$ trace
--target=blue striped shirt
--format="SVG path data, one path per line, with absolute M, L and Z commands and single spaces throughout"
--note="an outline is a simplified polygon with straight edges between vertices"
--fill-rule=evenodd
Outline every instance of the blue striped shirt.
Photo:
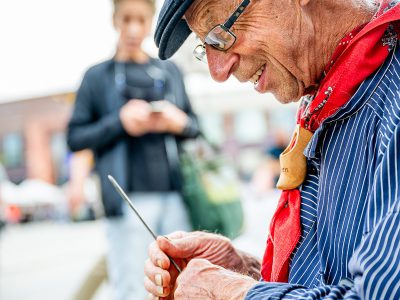
M 275 299 L 400 299 L 400 110 L 400 46 L 392 52 L 380 69 L 362 83 L 356 93 L 345 106 L 325 121 L 315 133 L 305 151 L 308 162 L 308 175 L 301 188 L 301 214 L 302 236 L 291 258 L 289 284 L 261 282 L 251 289 L 246 296 L 246 300 Z

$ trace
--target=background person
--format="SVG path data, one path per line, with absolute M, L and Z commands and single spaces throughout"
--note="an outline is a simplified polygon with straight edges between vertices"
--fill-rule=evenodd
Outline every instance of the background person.
M 286 1 L 256 0 L 250 1 L 192 0 L 180 1 L 166 0 L 160 16 L 155 36 L 161 58 L 166 59 L 173 55 L 192 30 L 198 35 L 203 43 L 196 48 L 195 54 L 198 59 L 207 59 L 212 78 L 225 82 L 232 74 L 242 82 L 252 82 L 259 93 L 272 92 L 283 104 L 302 98 L 296 132 L 287 150 L 291 161 L 281 160 L 281 176 L 278 183 L 283 191 L 271 224 L 266 250 L 263 261 L 235 249 L 228 239 L 208 233 L 173 233 L 168 239 L 161 237 L 149 247 L 150 258 L 146 264 L 146 288 L 153 296 L 179 300 L 186 299 L 400 299 L 400 187 L 399 163 L 400 159 L 400 52 L 399 45 L 400 1 L 336 0 L 296 0 Z M 167 254 L 174 258 L 185 268 L 179 276 L 170 263 Z M 297 175 L 304 171 L 304 177 L 288 177 L 286 173 Z M 256 281 L 262 276 L 262 282 Z
M 141 47 L 143 41 L 150 31 L 155 8 L 153 0 L 115 0 L 113 20 L 115 29 L 120 33 L 115 57 L 88 69 L 78 91 L 73 114 L 68 126 L 68 144 L 73 151 L 89 148 L 94 152 L 95 167 L 100 177 L 103 203 L 107 219 L 106 224 L 107 237 L 109 242 L 108 261 L 108 272 L 117 299 L 143 299 L 145 295 L 143 284 L 143 267 L 146 256 L 146 247 L 151 240 L 148 233 L 109 183 L 106 175 L 111 174 L 130 195 L 136 206 L 150 226 L 160 235 L 178 229 L 190 229 L 187 214 L 179 192 L 179 183 L 171 177 L 175 170 L 171 170 L 167 157 L 165 142 L 165 135 L 174 135 L 178 144 L 184 139 L 194 137 L 198 134 L 198 124 L 186 94 L 181 74 L 174 64 L 150 58 Z M 157 107 L 151 105 L 157 100 Z

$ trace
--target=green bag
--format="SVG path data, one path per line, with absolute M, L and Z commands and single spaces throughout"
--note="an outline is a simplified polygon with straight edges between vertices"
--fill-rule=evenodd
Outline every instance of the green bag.
M 191 220 L 194 230 L 203 230 L 218 233 L 233 239 L 242 233 L 244 217 L 240 197 L 239 182 L 237 174 L 231 164 L 217 152 L 215 148 L 203 138 L 193 142 L 187 142 L 180 156 L 180 162 L 182 177 L 182 192 L 184 200 L 189 210 Z
M 178 146 L 175 137 L 171 135 L 166 135 L 165 140 L 166 152 L 172 178 L 177 188 L 181 188 L 183 197 L 188 209 L 192 224 L 194 230 L 203 230 L 218 233 L 233 239 L 238 236 L 242 231 L 244 218 L 240 197 L 239 182 L 234 169 L 219 153 L 218 149 L 206 140 L 205 135 L 201 134 L 199 138 L 185 142 L 182 151 L 178 151 Z M 166 89 L 165 99 L 176 105 L 179 101 L 173 91 Z M 167 71 L 160 65 L 161 73 L 157 75 L 164 80 L 169 77 Z

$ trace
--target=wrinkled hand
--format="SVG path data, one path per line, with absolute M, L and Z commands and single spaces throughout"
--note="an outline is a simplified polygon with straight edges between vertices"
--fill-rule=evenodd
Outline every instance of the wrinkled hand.
M 163 108 L 161 112 L 152 113 L 150 117 L 151 119 L 151 131 L 154 132 L 162 133 L 166 132 L 176 134 L 181 134 L 189 120 L 189 118 L 186 113 L 171 103 L 167 101 L 163 100 L 164 101 L 158 101 L 157 105 Z
M 140 136 L 145 134 L 150 131 L 150 124 L 151 120 L 150 119 L 151 109 L 150 104 L 143 100 L 132 99 L 123 106 L 120 111 L 120 119 L 123 127 L 128 134 L 132 136 Z
M 200 258 L 208 260 L 212 264 L 220 266 L 227 269 L 235 270 L 239 270 L 243 269 L 243 262 L 242 257 L 238 251 L 234 248 L 230 240 L 222 236 L 204 232 L 176 232 L 165 237 L 158 237 L 157 241 L 152 243 L 149 247 L 149 258 L 146 262 L 145 269 L 145 288 L 152 294 L 159 297 L 164 297 L 164 299 L 174 299 L 172 293 L 174 289 L 176 280 L 179 274 L 175 268 L 170 262 L 168 255 L 174 259 L 183 270 L 191 260 L 195 258 Z
M 254 279 L 212 264 L 208 260 L 200 259 L 192 259 L 188 264 L 184 271 L 179 275 L 176 281 L 174 296 L 174 300 L 197 299 L 205 300 L 209 299 L 212 300 L 217 299 L 242 300 L 245 296 L 250 288 L 257 283 Z

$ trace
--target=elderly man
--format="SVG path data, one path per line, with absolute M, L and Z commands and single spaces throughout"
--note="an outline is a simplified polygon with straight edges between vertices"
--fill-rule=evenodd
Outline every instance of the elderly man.
M 176 232 L 165 238 L 161 237 L 149 247 L 149 257 L 145 269 L 145 286 L 153 298 L 174 299 L 400 299 L 400 94 L 400 49 L 397 49 L 400 12 L 399 2 L 386 0 L 376 3 L 366 0 L 243 0 L 166 0 L 161 12 L 156 34 L 160 57 L 165 60 L 175 53 L 191 31 L 195 32 L 203 43 L 195 49 L 196 58 L 207 60 L 212 77 L 218 81 L 226 81 L 232 74 L 241 82 L 251 81 L 258 93 L 271 92 L 283 103 L 301 100 L 297 127 L 290 145 L 281 156 L 281 176 L 277 186 L 283 190 L 277 209 L 271 223 L 265 254 L 262 261 L 234 248 L 229 240 L 214 234 L 196 232 L 192 233 Z M 183 269 L 179 275 L 167 256 L 174 258 Z

